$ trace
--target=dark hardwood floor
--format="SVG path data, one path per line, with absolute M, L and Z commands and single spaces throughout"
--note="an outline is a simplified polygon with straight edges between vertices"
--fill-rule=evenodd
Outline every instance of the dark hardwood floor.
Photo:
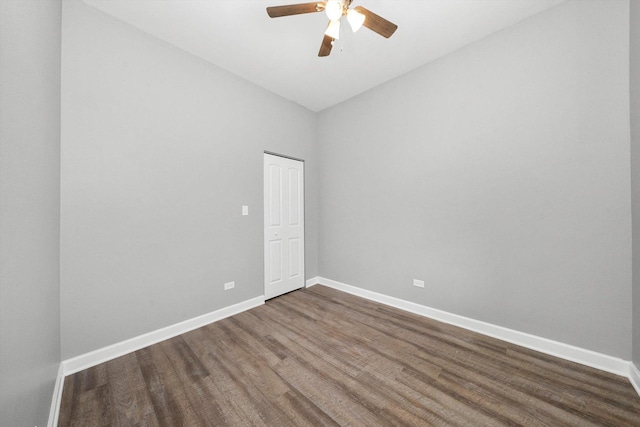
M 627 379 L 563 360 L 317 285 L 276 298 L 261 306 L 67 377 L 64 384 L 59 426 L 249 426 L 377 426 L 381 425 L 440 426 L 640 426 L 640 399 Z

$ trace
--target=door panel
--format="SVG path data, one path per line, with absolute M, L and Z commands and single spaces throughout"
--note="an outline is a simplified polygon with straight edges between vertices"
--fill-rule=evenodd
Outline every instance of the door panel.
M 264 153 L 264 210 L 265 298 L 271 298 L 304 286 L 304 162 L 281 157 Z
M 289 278 L 293 279 L 301 274 L 300 267 L 300 263 L 301 243 L 299 238 L 290 238 L 289 241 Z
M 269 242 L 270 273 L 268 277 L 269 283 L 272 284 L 280 282 L 282 279 L 282 242 L 279 240 L 274 240 Z
M 299 201 L 300 197 L 300 171 L 296 169 L 289 168 L 289 198 L 290 202 L 288 206 L 289 208 L 289 226 L 299 226 L 300 209 L 300 205 Z
M 282 168 L 278 165 L 269 164 L 269 195 L 268 199 L 269 203 L 269 225 L 272 227 L 276 227 L 282 224 L 281 218 L 282 204 L 282 193 L 281 182 Z

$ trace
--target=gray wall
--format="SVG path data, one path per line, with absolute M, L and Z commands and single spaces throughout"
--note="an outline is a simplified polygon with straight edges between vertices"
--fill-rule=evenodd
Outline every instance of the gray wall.
M 319 228 L 320 232 L 319 267 L 322 276 L 359 287 L 629 360 L 631 356 L 631 239 L 628 113 L 629 35 L 628 1 L 569 1 L 328 110 L 319 115 Z M 425 289 L 412 287 L 412 278 L 425 280 Z
M 630 101 L 631 107 L 631 169 L 633 228 L 633 352 L 632 356 L 636 366 L 640 367 L 640 2 L 631 0 L 630 19 Z
M 59 236 L 60 100 L 61 0 L 1 0 L 0 5 L 0 426 L 43 426 L 47 423 L 60 357 L 59 284 Z
M 61 261 L 62 357 L 66 359 L 263 294 L 263 259 L 262 188 L 263 149 L 306 159 L 306 276 L 317 276 L 317 179 L 315 117 L 311 112 L 141 32 L 75 0 L 63 3 L 62 85 L 62 140 Z M 223 283 L 234 280 L 237 288 L 223 292 Z M 241 216 L 241 205 L 249 205 L 249 216 Z

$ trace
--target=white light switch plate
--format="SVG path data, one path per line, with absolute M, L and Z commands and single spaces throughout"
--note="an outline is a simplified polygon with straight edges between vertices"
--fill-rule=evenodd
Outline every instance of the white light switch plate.
M 242 208 L 242 214 L 243 216 L 247 216 L 248 214 L 248 207 L 247 205 L 243 205 Z

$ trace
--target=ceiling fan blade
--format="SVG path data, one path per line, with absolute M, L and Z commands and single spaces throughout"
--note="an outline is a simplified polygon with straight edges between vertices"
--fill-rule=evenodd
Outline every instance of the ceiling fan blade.
M 290 5 L 276 6 L 266 8 L 268 15 L 272 18 L 301 14 L 318 12 L 324 9 L 324 3 L 320 2 L 311 2 L 313 3 L 294 4 Z
M 320 57 L 324 57 L 329 55 L 331 51 L 332 47 L 333 38 L 329 36 L 325 35 L 324 36 L 318 55 Z
M 389 38 L 396 30 L 399 27 L 391 22 L 368 10 L 361 6 L 358 6 L 353 9 L 365 16 L 364 26 L 386 38 Z

